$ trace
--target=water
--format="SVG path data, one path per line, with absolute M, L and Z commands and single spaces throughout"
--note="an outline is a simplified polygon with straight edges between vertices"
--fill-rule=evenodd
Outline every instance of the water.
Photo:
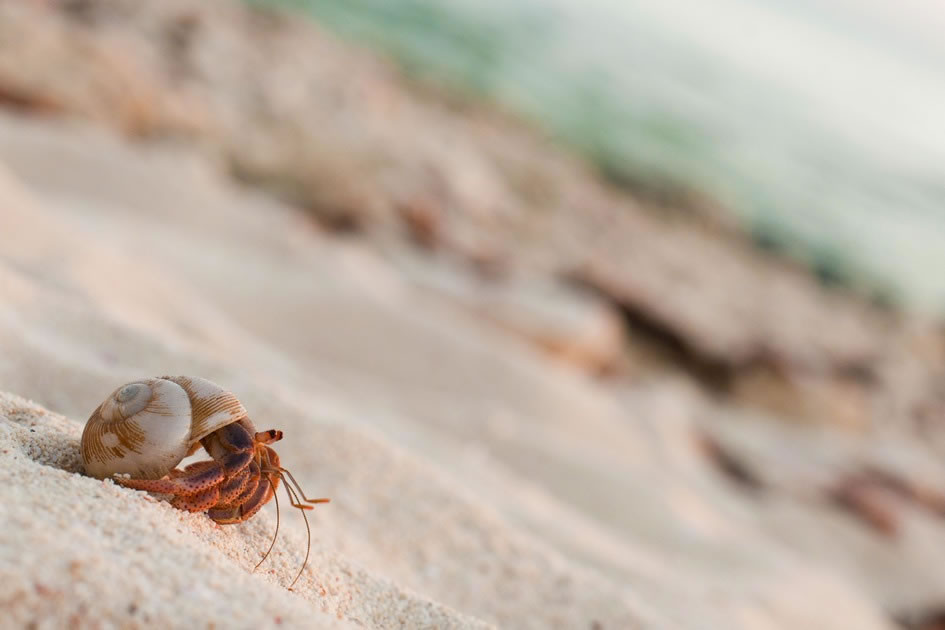
M 579 149 L 611 175 L 632 181 L 655 181 L 700 190 L 731 208 L 755 233 L 832 274 L 850 277 L 918 308 L 945 311 L 945 181 L 945 36 L 945 7 L 936 0 L 704 0 L 512 0 L 268 0 L 303 8 L 345 36 L 392 54 L 410 73 L 443 81 L 501 103 L 538 122 L 562 140 Z

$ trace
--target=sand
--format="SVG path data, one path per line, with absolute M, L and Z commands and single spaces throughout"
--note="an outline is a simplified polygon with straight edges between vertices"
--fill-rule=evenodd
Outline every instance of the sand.
M 2 511 L 4 572 L 27 596 L 4 601 L 16 618 L 52 624 L 72 618 L 92 627 L 98 622 L 245 625 L 338 625 L 337 618 L 372 627 L 477 627 L 491 622 L 533 627 L 590 625 L 631 628 L 639 619 L 618 587 L 568 561 L 500 517 L 493 504 L 437 468 L 444 443 L 434 430 L 418 432 L 450 399 L 448 388 L 494 389 L 504 378 L 477 384 L 469 380 L 484 367 L 506 363 L 488 346 L 449 331 L 446 316 L 424 312 L 374 257 L 356 247 L 328 242 L 287 209 L 253 197 L 232 195 L 205 166 L 178 153 L 137 151 L 101 133 L 5 121 L 3 147 L 18 154 L 17 169 L 43 165 L 35 174 L 60 183 L 36 197 L 5 168 L 1 176 L 4 235 L 2 388 L 27 395 L 70 420 L 13 396 L 4 398 L 3 503 L 14 509 Z M 219 528 L 202 515 L 183 514 L 145 495 L 82 476 L 75 456 L 84 418 L 114 386 L 142 374 L 201 374 L 237 391 L 257 423 L 286 431 L 278 452 L 310 493 L 330 495 L 334 502 L 313 514 L 313 557 L 292 594 L 284 590 L 304 557 L 304 537 L 297 514 L 285 513 L 281 541 L 261 571 L 252 572 L 275 526 L 272 510 L 243 525 Z M 447 352 L 467 363 L 464 373 L 438 375 L 440 362 L 452 360 L 437 346 L 445 341 Z M 521 359 L 503 369 L 534 379 L 538 360 Z M 446 421 L 451 441 L 476 430 L 457 416 Z M 417 458 L 395 442 L 435 441 L 415 448 L 433 456 Z M 407 405 L 425 409 L 426 419 L 405 419 Z M 405 404 L 385 405 L 383 399 L 399 390 Z
M 772 512 L 713 474 L 690 436 L 705 401 L 692 388 L 673 382 L 622 393 L 607 389 L 580 370 L 554 360 L 518 335 L 393 271 L 383 258 L 358 242 L 325 234 L 291 208 L 229 183 L 207 160 L 180 148 L 129 143 L 101 129 L 64 121 L 39 120 L 0 116 L 0 375 L 0 441 L 0 624 L 52 627 L 343 627 L 674 628 L 889 628 L 876 598 L 892 590 L 860 580 L 844 567 L 884 546 L 827 506 L 800 503 L 798 532 L 814 534 L 828 522 L 853 542 L 822 562 L 798 551 Z M 278 453 L 311 495 L 333 498 L 312 513 L 312 556 L 293 592 L 285 590 L 305 556 L 305 535 L 298 514 L 284 509 L 282 534 L 270 559 L 253 571 L 276 525 L 272 506 L 242 525 L 219 527 L 200 514 L 182 513 L 156 498 L 84 476 L 77 455 L 82 422 L 117 385 L 143 375 L 192 374 L 212 379 L 236 392 L 259 427 L 284 430 Z M 888 595 L 889 607 L 917 603 Z

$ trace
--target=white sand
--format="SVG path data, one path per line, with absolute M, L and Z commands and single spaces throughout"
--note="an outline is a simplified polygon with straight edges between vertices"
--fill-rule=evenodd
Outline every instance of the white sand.
M 683 387 L 626 411 L 626 402 L 522 341 L 410 285 L 360 245 L 324 236 L 290 209 L 229 187 L 199 160 L 171 150 L 135 147 L 88 128 L 2 117 L 0 126 L 0 243 L 0 389 L 17 394 L 0 396 L 0 605 L 16 623 L 141 626 L 331 627 L 351 624 L 369 627 L 650 628 L 889 628 L 887 620 L 856 578 L 795 554 L 750 502 L 711 475 L 688 438 L 694 402 Z M 244 525 L 217 527 L 202 514 L 184 514 L 151 497 L 79 475 L 77 442 L 83 420 L 116 385 L 139 376 L 165 373 L 203 375 L 236 391 L 260 428 L 282 428 L 286 437 L 277 450 L 310 495 L 333 498 L 314 511 L 312 557 L 294 592 L 285 591 L 305 552 L 299 514 L 284 510 L 281 540 L 266 565 L 252 573 L 275 525 L 272 507 Z

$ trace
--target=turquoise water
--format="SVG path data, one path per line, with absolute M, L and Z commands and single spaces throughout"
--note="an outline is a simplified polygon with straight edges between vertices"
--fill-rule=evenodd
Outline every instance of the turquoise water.
M 876 0 L 582 0 L 268 0 L 301 8 L 343 35 L 392 55 L 410 74 L 439 81 L 501 104 L 540 123 L 559 139 L 582 151 L 614 179 L 697 189 L 732 209 L 761 239 L 813 263 L 828 275 L 846 277 L 924 309 L 945 310 L 945 199 L 945 37 L 945 9 L 923 0 L 889 3 Z

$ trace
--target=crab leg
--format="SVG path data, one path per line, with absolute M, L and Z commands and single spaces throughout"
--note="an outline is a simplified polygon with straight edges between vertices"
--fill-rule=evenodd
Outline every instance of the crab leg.
M 171 502 L 173 506 L 179 509 L 192 512 L 202 512 L 207 510 L 216 504 L 219 498 L 220 491 L 219 486 L 211 486 L 205 490 L 191 495 L 179 495 L 174 497 Z
M 217 462 L 209 461 L 190 465 L 183 471 L 173 471 L 170 476 L 160 479 L 128 479 L 119 477 L 113 478 L 117 483 L 128 488 L 164 494 L 185 495 L 193 495 L 219 485 L 225 478 L 224 469 Z
M 251 465 L 236 475 L 224 481 L 219 487 L 219 495 L 217 503 L 213 507 L 222 507 L 238 500 L 243 494 L 249 484 L 254 473 L 252 469 L 254 464 Z
M 272 497 L 276 483 L 266 478 L 257 477 L 255 489 L 251 495 L 243 501 L 231 507 L 218 507 L 208 510 L 208 517 L 221 524 L 230 524 L 242 522 L 250 518 L 264 506 Z

